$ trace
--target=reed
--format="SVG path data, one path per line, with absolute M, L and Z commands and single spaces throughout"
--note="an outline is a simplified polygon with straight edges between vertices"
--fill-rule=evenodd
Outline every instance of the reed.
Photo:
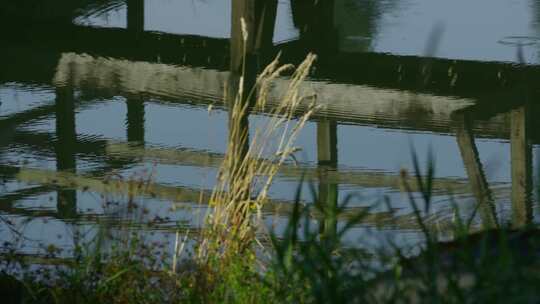
M 249 110 L 263 110 L 267 107 L 269 92 L 273 80 L 294 69 L 292 65 L 280 65 L 278 56 L 257 78 L 254 90 L 246 93 L 241 85 L 230 110 L 229 137 L 227 152 L 219 171 L 217 184 L 213 190 L 209 203 L 211 207 L 206 217 L 206 226 L 201 232 L 197 255 L 197 263 L 208 270 L 217 264 L 221 268 L 225 267 L 237 256 L 250 256 L 254 259 L 254 244 L 258 243 L 257 232 L 262 226 L 262 210 L 268 199 L 268 192 L 281 165 L 292 157 L 298 150 L 294 145 L 295 141 L 306 122 L 316 109 L 313 100 L 306 100 L 299 94 L 299 85 L 307 76 L 316 57 L 310 54 L 292 73 L 288 90 L 280 98 L 277 103 L 273 102 L 272 110 L 269 116 L 265 117 L 263 124 L 257 127 L 250 139 L 248 127 L 244 122 Z M 299 117 L 294 116 L 301 103 L 310 103 L 309 110 Z M 251 98 L 256 94 L 253 107 L 244 101 Z

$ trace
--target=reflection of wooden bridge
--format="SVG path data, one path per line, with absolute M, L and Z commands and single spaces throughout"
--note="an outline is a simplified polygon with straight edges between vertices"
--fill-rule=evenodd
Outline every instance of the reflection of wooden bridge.
M 86 89 L 106 95 L 137 96 L 141 95 L 154 96 L 158 98 L 203 105 L 211 103 L 223 104 L 225 87 L 229 77 L 229 72 L 202 68 L 184 67 L 154 63 L 131 61 L 65 53 L 60 59 L 54 81 L 55 85 L 69 84 L 82 89 Z M 437 128 L 450 130 L 450 117 L 452 112 L 475 104 L 473 99 L 445 97 L 424 93 L 416 93 L 411 91 L 379 88 L 363 85 L 352 85 L 333 83 L 322 81 L 306 81 L 301 89 L 302 94 L 306 96 L 316 96 L 317 102 L 323 108 L 318 115 L 325 118 L 331 117 L 340 121 L 347 121 L 385 126 L 385 122 L 391 125 L 401 122 L 406 126 L 407 122 L 414 122 L 415 111 L 425 114 L 422 120 Z M 279 79 L 274 82 L 269 101 L 278 100 L 288 87 L 287 79 Z M 307 98 L 306 106 L 312 100 Z
M 530 140 L 537 138 L 527 132 L 527 116 L 531 110 L 523 100 L 508 102 L 517 90 L 537 97 L 533 84 L 540 79 L 540 68 L 498 63 L 488 63 L 362 53 L 345 53 L 318 45 L 312 37 L 317 25 L 308 23 L 299 40 L 275 46 L 270 45 L 275 14 L 273 5 L 258 7 L 243 6 L 249 1 L 234 1 L 233 16 L 258 16 L 263 18 L 245 18 L 260 21 L 247 24 L 255 35 L 251 35 L 247 55 L 263 62 L 281 49 L 285 61 L 298 62 L 308 50 L 320 51 L 319 65 L 314 77 L 305 84 L 305 92 L 316 94 L 318 102 L 326 108 L 318 117 L 318 143 L 319 161 L 335 167 L 337 160 L 336 146 L 337 142 L 336 123 L 353 123 L 456 134 L 470 181 L 478 201 L 487 206 L 492 204 L 493 198 L 482 171 L 473 135 L 480 136 L 511 139 L 512 153 L 513 200 L 516 207 L 516 222 L 521 222 L 530 217 L 526 207 L 528 198 L 521 195 L 530 191 Z M 56 113 L 58 146 L 55 150 L 58 171 L 74 171 L 76 162 L 74 150 L 61 147 L 80 146 L 75 131 L 75 103 L 73 88 L 88 92 L 94 96 L 120 95 L 128 97 L 128 141 L 144 141 L 144 111 L 139 96 L 156 97 L 160 99 L 203 105 L 223 99 L 223 87 L 242 60 L 239 24 L 233 23 L 231 40 L 144 32 L 144 7 L 141 0 L 129 0 L 128 5 L 128 29 L 100 29 L 75 26 L 37 29 L 25 28 L 37 39 L 14 51 L 18 56 L 5 56 L 10 50 L 0 51 L 8 61 L 3 63 L 6 68 L 0 76 L 0 81 L 16 81 L 56 85 L 56 105 L 44 106 L 16 114 L 0 122 L 0 126 L 13 126 Z M 397 186 L 397 176 L 387 178 L 377 185 L 377 176 L 355 176 L 350 179 L 363 186 Z M 326 200 L 337 200 L 337 182 L 327 174 L 317 175 L 321 180 L 321 192 L 327 193 Z M 34 64 L 31 60 L 38 60 L 44 68 L 29 76 L 20 74 L 21 66 Z M 277 97 L 283 89 L 285 80 L 280 78 L 275 84 L 272 95 Z M 487 122 L 479 122 L 475 119 L 483 114 L 489 117 L 511 110 L 511 114 L 503 114 Z M 42 48 L 49 45 L 53 55 L 35 54 L 34 47 Z M 18 132 L 16 136 L 37 143 L 42 139 Z M 487 207 L 483 219 L 489 226 L 494 222 Z M 331 31 L 327 31 L 320 44 L 326 44 L 331 38 Z M 72 190 L 65 190 L 65 196 L 73 196 Z M 448 181 L 461 187 L 462 182 Z M 320 7 L 314 14 L 324 14 Z M 418 73 L 427 69 L 430 73 Z M 443 185 L 447 181 L 436 181 Z
M 486 112 L 501 113 L 505 112 L 512 106 L 508 92 L 534 87 L 534 83 L 540 82 L 540 67 L 522 67 L 510 64 L 430 59 L 430 82 L 419 86 L 418 73 L 426 63 L 425 58 L 363 53 L 337 53 L 330 56 L 322 55 L 316 74 L 309 86 L 318 94 L 320 102 L 329 106 L 322 116 L 332 120 L 392 128 L 420 130 L 452 134 L 450 112 L 465 106 L 474 104 L 485 105 Z M 127 95 L 148 94 L 161 98 L 186 99 L 195 102 L 214 101 L 222 96 L 224 81 L 228 79 L 228 40 L 145 32 L 135 37 L 130 30 L 75 27 L 66 28 L 33 29 L 28 33 L 38 38 L 26 45 L 40 49 L 45 45 L 50 46 L 49 50 L 56 50 L 56 55 L 37 54 L 28 50 L 16 50 L 13 54 L 6 50 L 3 57 L 10 59 L 2 64 L 5 68 L 2 74 L 9 75 L 11 81 L 50 83 L 54 76 L 53 72 L 57 67 L 64 80 L 73 72 L 73 80 L 79 83 L 90 79 L 97 84 L 96 91 Z M 503 114 L 498 120 L 487 122 L 476 121 L 476 135 L 482 137 L 509 138 L 509 128 Z M 298 51 L 300 43 L 292 41 L 272 48 L 266 52 L 272 54 L 279 50 L 283 51 L 283 61 L 299 61 L 305 53 Z M 23 75 L 18 79 L 23 66 L 36 66 L 36 72 L 30 77 Z M 142 82 L 156 77 L 156 73 L 164 73 L 159 82 L 147 83 Z M 101 80 L 96 79 L 97 68 L 103 68 L 106 72 Z M 120 81 L 109 82 L 116 75 L 131 78 Z M 137 72 L 134 66 L 144 69 L 136 80 L 133 76 Z M 76 64 L 78 71 L 68 68 L 67 64 Z M 60 55 L 66 51 L 73 51 L 73 55 Z M 207 81 L 208 85 L 200 85 L 199 80 Z M 104 41 L 96 46 L 93 41 Z M 459 81 L 452 82 L 456 74 Z M 180 69 L 176 65 L 187 66 Z
M 46 187 L 62 187 L 92 192 L 112 197 L 135 196 L 144 196 L 172 202 L 178 209 L 187 206 L 196 206 L 207 207 L 206 203 L 211 195 L 210 191 L 203 190 L 186 187 L 175 187 L 138 181 L 114 179 L 103 180 L 69 173 L 35 169 L 23 169 L 3 167 L 2 172 L 12 171 L 18 180 L 32 184 L 44 185 L 21 192 L 40 193 L 37 191 L 46 191 Z M 418 229 L 416 219 L 413 214 L 399 215 L 393 215 L 391 210 L 384 212 L 374 212 L 364 218 L 362 224 L 366 225 L 402 229 Z M 294 205 L 292 201 L 282 201 L 270 199 L 263 207 L 263 212 L 270 215 L 288 217 Z M 57 217 L 55 213 L 40 211 L 34 212 L 14 207 L 7 198 L 0 199 L 3 204 L 2 211 L 23 215 L 32 215 Z M 345 220 L 365 211 L 367 207 L 351 207 L 340 215 L 340 220 Z M 434 225 L 436 224 L 440 227 L 448 226 L 450 220 L 431 215 L 425 219 Z M 316 219 L 320 219 L 324 216 L 317 209 L 312 209 L 310 215 Z

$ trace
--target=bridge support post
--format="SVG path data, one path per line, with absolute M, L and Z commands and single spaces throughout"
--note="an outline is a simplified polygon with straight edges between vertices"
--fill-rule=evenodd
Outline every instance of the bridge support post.
M 512 205 L 512 222 L 514 226 L 521 227 L 531 222 L 532 218 L 531 193 L 532 187 L 532 146 L 529 140 L 529 128 L 528 105 L 525 105 L 511 111 L 511 134 L 510 138 L 511 150 L 511 167 L 512 189 L 511 193 Z
M 330 55 L 338 51 L 338 33 L 335 24 L 335 0 L 291 0 L 291 4 L 294 24 L 298 29 L 300 33 L 300 40 L 307 50 L 314 52 L 318 55 Z
M 249 148 L 249 109 L 257 92 L 253 92 L 259 67 L 259 56 L 264 48 L 271 47 L 277 8 L 277 0 L 260 1 L 256 0 L 233 0 L 232 6 L 230 49 L 230 76 L 227 97 L 229 112 L 229 145 L 234 148 L 228 152 L 234 154 L 236 160 L 243 160 Z
M 480 160 L 471 125 L 472 124 L 471 120 L 466 114 L 460 113 L 454 117 L 457 123 L 456 130 L 456 136 L 458 145 L 474 196 L 475 196 L 482 221 L 485 228 L 493 228 L 497 227 L 497 220 L 495 207 L 491 192 L 483 170 L 482 164 Z
M 326 120 L 317 122 L 317 155 L 319 168 L 318 203 L 320 207 L 324 212 L 324 219 L 320 227 L 320 231 L 323 236 L 330 239 L 337 234 L 337 219 L 338 197 L 338 185 L 335 181 L 331 182 L 328 181 L 328 173 L 332 170 L 336 170 L 338 161 L 337 148 L 337 126 L 336 122 Z
M 144 102 L 141 97 L 140 99 L 128 99 L 126 103 L 127 105 L 127 116 L 126 120 L 127 134 L 127 138 L 128 142 L 138 143 L 136 144 L 144 145 L 145 137 L 145 106 Z
M 231 34 L 230 44 L 231 52 L 231 72 L 240 74 L 247 73 L 251 77 L 250 72 L 256 71 L 258 63 L 256 56 L 260 55 L 264 50 L 272 46 L 277 10 L 277 0 L 260 1 L 256 0 L 233 0 L 232 5 Z
M 337 165 L 338 158 L 337 151 L 337 123 L 334 121 L 325 120 L 317 122 L 317 156 L 319 165 L 328 165 L 333 166 Z
M 76 172 L 76 157 L 75 153 L 77 142 L 75 116 L 74 93 L 72 86 L 56 87 L 56 134 L 57 140 L 55 148 L 57 167 L 57 171 L 61 171 Z M 77 208 L 76 204 L 77 198 L 76 190 L 72 189 L 63 189 L 57 191 L 57 210 L 61 218 L 72 218 L 76 216 Z
M 144 20 L 145 16 L 144 11 L 144 0 L 127 0 L 127 29 L 133 32 L 139 33 L 144 31 Z

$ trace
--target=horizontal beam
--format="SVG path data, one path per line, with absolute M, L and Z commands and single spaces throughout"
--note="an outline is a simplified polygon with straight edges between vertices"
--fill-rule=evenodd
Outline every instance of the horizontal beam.
M 205 105 L 222 101 L 224 97 L 225 85 L 229 78 L 229 73 L 224 71 L 118 59 L 91 56 L 86 54 L 64 53 L 60 59 L 53 82 L 58 85 L 70 84 L 83 90 L 99 91 L 106 95 L 141 96 L 150 96 L 162 99 Z M 393 128 L 416 128 L 419 124 L 416 112 L 424 113 L 422 121 L 425 126 L 450 132 L 451 128 L 451 114 L 455 111 L 474 105 L 475 101 L 471 99 L 459 99 L 407 91 L 380 89 L 363 85 L 349 85 L 310 80 L 306 80 L 299 89 L 301 96 L 316 96 L 316 102 L 321 108 L 317 115 L 327 118 L 366 124 L 375 124 L 383 127 L 387 124 Z M 285 78 L 278 78 L 273 83 L 269 96 L 269 104 L 279 101 L 288 89 L 289 81 Z M 300 107 L 300 111 L 305 110 L 312 101 L 309 97 Z
M 161 100 L 205 106 L 212 104 L 220 105 L 224 98 L 225 85 L 229 78 L 229 73 L 225 71 L 183 66 L 90 56 L 86 54 L 66 53 L 61 56 L 53 82 L 58 85 L 69 83 L 83 90 L 110 96 L 149 96 Z M 441 96 L 411 91 L 387 89 L 364 85 L 341 84 L 314 80 L 305 80 L 299 89 L 301 96 L 313 96 L 321 108 L 313 118 L 336 120 L 341 122 L 368 125 L 393 129 L 407 129 L 448 134 L 454 133 L 454 113 L 468 110 L 472 107 L 488 107 L 481 100 Z M 476 135 L 482 137 L 507 139 L 510 135 L 508 113 L 492 113 L 489 120 L 474 121 L 473 128 Z M 274 104 L 281 98 L 288 88 L 288 78 L 279 78 L 274 81 L 268 96 L 268 104 Z M 509 106 L 514 104 L 513 99 L 507 94 L 500 94 Z M 306 109 L 312 100 L 308 98 L 299 107 L 300 112 Z M 490 108 L 507 109 L 503 105 L 497 106 L 499 101 L 493 99 Z

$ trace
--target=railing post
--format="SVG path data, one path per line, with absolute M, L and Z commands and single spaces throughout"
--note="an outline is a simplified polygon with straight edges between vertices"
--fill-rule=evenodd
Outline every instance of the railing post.
M 61 171 L 76 172 L 76 149 L 77 141 L 75 117 L 74 92 L 71 86 L 56 87 L 56 134 L 57 140 L 55 148 L 57 165 L 57 171 Z M 57 210 L 61 218 L 72 218 L 76 216 L 77 210 L 77 192 L 73 189 L 63 189 L 57 191 Z

